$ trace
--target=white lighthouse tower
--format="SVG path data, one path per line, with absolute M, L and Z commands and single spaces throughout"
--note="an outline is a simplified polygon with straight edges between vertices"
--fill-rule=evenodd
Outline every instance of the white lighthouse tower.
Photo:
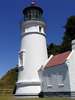
M 18 81 L 16 83 L 16 91 L 15 95 L 26 96 L 38 96 L 41 91 L 41 83 L 38 73 L 38 71 L 40 68 L 48 58 L 47 54 L 46 39 L 45 28 L 45 24 L 42 18 L 43 18 L 43 10 L 34 3 L 36 2 L 32 2 L 32 4 L 24 9 L 23 12 L 24 17 L 24 21 L 22 22 L 21 29 L 21 47 L 19 53 L 19 64 L 18 71 L 19 69 L 18 76 Z

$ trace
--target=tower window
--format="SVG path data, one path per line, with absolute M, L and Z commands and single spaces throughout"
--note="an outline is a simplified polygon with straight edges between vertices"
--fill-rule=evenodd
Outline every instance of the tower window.
M 39 32 L 41 32 L 42 27 L 39 26 Z
M 20 65 L 23 66 L 23 52 L 21 52 L 20 55 Z

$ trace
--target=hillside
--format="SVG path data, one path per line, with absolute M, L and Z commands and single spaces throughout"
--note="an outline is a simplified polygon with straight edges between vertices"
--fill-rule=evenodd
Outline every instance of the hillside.
M 12 69 L 7 72 L 0 80 L 0 94 L 8 94 L 6 93 L 12 94 L 14 90 L 16 81 L 17 79 L 18 70 L 16 66 L 15 68 Z

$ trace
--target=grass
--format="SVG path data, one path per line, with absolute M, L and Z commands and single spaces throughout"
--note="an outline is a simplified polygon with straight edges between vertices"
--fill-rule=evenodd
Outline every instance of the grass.
M 1 95 L 0 98 L 0 100 L 75 100 L 75 99 L 66 98 L 60 97 L 56 97 L 44 98 L 26 98 L 28 99 L 24 98 L 20 99 L 22 98 L 16 98 L 15 96 L 9 95 Z

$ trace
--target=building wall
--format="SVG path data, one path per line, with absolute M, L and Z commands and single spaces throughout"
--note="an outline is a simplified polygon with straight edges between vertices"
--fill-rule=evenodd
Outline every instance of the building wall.
M 70 86 L 69 82 L 70 84 L 69 79 L 68 68 L 66 64 L 61 64 L 63 65 L 56 66 L 51 68 L 51 67 L 46 69 L 42 71 L 39 71 L 42 73 L 40 74 L 42 83 L 41 85 L 43 85 L 41 87 L 43 92 L 69 92 L 70 90 Z
M 74 92 L 75 94 L 75 50 L 72 50 L 72 51 L 69 58 L 67 62 L 66 61 L 69 71 L 70 84 L 71 92 Z
M 26 21 L 22 23 L 22 27 L 21 32 L 22 30 L 21 37 L 22 35 L 21 42 L 21 47 L 20 52 L 23 52 L 21 53 L 23 54 L 20 53 L 19 60 L 20 64 L 19 62 L 19 66 L 23 66 L 23 70 L 20 71 L 18 77 L 19 75 L 18 79 L 18 83 L 19 81 L 21 82 L 25 81 L 29 82 L 36 81 L 40 81 L 39 78 L 37 70 L 38 72 L 38 70 L 48 58 L 47 53 L 46 38 L 45 36 L 46 34 L 44 30 L 45 25 L 44 25 L 45 23 L 41 21 L 31 20 L 30 21 Z M 41 27 L 41 33 L 40 31 L 39 27 Z M 42 31 L 43 28 L 43 33 Z M 22 55 L 22 57 L 20 56 Z
M 19 67 L 18 80 L 16 84 L 17 85 L 16 94 L 17 95 L 39 95 L 39 94 L 41 90 L 41 82 L 39 78 L 38 72 L 38 68 L 39 70 L 42 64 L 43 65 L 44 62 L 48 59 L 47 52 L 46 39 L 46 35 L 44 29 L 44 22 L 40 21 L 32 20 L 28 20 L 30 21 L 25 21 L 23 22 L 21 28 L 22 26 L 21 30 L 22 34 L 21 32 L 21 46 L 19 54 L 19 65 L 18 69 Z M 42 31 L 43 28 L 43 33 Z

